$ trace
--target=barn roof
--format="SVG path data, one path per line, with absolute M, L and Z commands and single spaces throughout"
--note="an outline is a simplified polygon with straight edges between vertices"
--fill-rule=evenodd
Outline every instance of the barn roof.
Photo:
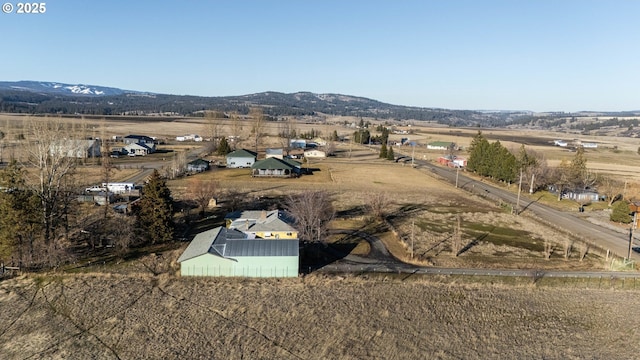
M 284 240 L 276 239 L 272 240 L 264 239 L 250 239 L 247 234 L 237 230 L 219 227 L 197 234 L 196 236 L 177 260 L 178 263 L 206 254 L 210 254 L 226 258 L 260 256 L 298 256 L 298 240 Z

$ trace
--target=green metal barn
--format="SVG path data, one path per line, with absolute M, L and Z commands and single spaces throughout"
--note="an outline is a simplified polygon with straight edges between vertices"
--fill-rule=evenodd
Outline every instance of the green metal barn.
M 251 238 L 246 234 L 238 230 L 219 227 L 198 234 L 189 245 L 178 259 L 181 269 L 181 276 L 216 276 L 239 277 L 298 277 L 299 247 L 297 239 L 269 239 Z

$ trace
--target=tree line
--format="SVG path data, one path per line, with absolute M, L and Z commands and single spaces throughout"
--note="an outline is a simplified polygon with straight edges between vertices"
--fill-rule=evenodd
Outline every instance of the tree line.
M 531 193 L 544 189 L 549 189 L 556 193 L 558 201 L 562 200 L 564 193 L 575 192 L 594 191 L 606 200 L 610 207 L 620 200 L 616 205 L 620 214 L 616 213 L 614 221 L 628 222 L 630 218 L 620 215 L 629 213 L 626 199 L 623 199 L 624 183 L 619 180 L 594 172 L 587 167 L 587 160 L 584 148 L 580 147 L 576 149 L 576 153 L 571 160 L 562 160 L 558 167 L 553 168 L 549 167 L 543 154 L 528 149 L 523 145 L 517 150 L 510 150 L 506 148 L 498 141 L 491 143 L 479 131 L 472 141 L 468 149 L 469 155 L 467 163 L 467 170 L 482 176 L 511 184 L 517 182 Z M 576 199 L 581 207 L 589 203 L 590 199 Z
M 173 237 L 172 202 L 171 194 L 163 177 L 156 170 L 149 178 L 133 211 L 133 217 L 116 213 L 106 204 L 103 211 L 98 211 L 95 207 L 80 203 L 78 199 L 82 188 L 77 170 L 79 163 L 78 159 L 68 155 L 78 151 L 73 130 L 60 121 L 47 119 L 43 121 L 32 120 L 28 125 L 28 141 L 24 143 L 25 160 L 19 162 L 14 159 L 0 171 L 0 262 L 32 268 L 57 266 L 71 260 L 76 256 L 79 244 L 85 244 L 91 248 L 109 244 L 122 254 L 130 247 L 167 241 Z M 107 183 L 113 167 L 109 166 L 108 151 L 104 151 L 102 177 Z

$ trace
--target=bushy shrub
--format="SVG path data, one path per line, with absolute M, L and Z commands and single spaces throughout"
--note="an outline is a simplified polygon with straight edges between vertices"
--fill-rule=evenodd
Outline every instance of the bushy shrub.
M 610 216 L 610 220 L 616 222 L 628 224 L 632 221 L 632 217 L 630 213 L 629 207 L 626 201 L 620 200 L 614 203 L 612 207 L 612 211 Z

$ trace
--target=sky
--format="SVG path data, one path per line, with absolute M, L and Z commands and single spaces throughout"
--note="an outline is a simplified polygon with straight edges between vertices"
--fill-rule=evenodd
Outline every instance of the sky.
M 362 0 L 154 1 L 93 1 L 57 0 L 44 2 L 46 10 L 43 14 L 17 14 L 17 1 L 1 0 L 14 6 L 13 12 L 0 14 L 0 81 L 30 80 L 106 86 L 130 90 L 183 95 L 218 96 L 242 95 L 266 91 L 290 93 L 304 91 L 361 96 L 397 105 L 476 110 L 585 111 L 621 111 L 640 110 L 640 1 L 630 0 L 521 0 L 515 1 L 413 0 L 391 1 Z

